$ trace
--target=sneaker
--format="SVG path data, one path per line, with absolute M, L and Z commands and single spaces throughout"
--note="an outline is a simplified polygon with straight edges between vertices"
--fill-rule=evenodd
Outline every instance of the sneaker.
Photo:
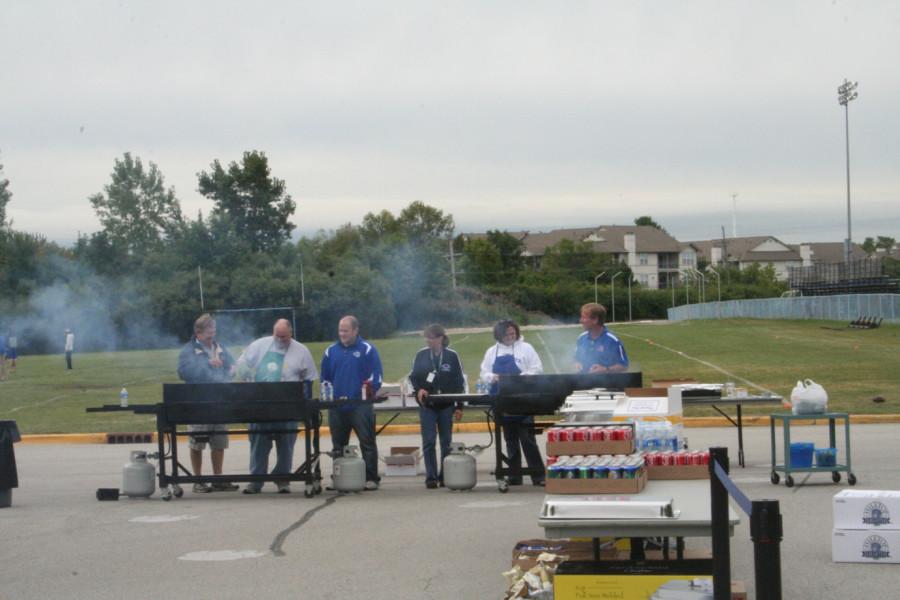
M 430 480 L 426 481 L 426 488 L 431 489 L 437 489 L 438 487 L 438 482 L 434 480 Z
M 248 485 L 242 491 L 243 494 L 259 494 L 261 490 L 259 488 Z
M 236 491 L 240 488 L 238 485 L 230 482 L 218 482 L 212 484 L 212 491 Z
M 370 481 L 366 481 L 365 486 L 365 491 L 374 491 L 379 489 L 379 484 L 378 482 L 369 480 Z
M 209 493 L 213 491 L 211 486 L 207 484 L 203 483 L 194 483 L 192 489 L 193 493 Z
M 278 487 L 277 493 L 282 494 L 287 494 L 291 493 L 290 484 L 286 483 L 282 484 L 278 484 L 277 489 Z

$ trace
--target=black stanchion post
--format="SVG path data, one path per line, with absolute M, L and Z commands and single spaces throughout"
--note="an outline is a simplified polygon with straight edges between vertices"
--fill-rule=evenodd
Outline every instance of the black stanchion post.
M 782 520 L 779 501 L 773 500 L 759 500 L 752 502 L 752 512 L 750 520 L 750 526 L 751 538 L 754 544 L 755 578 L 756 596 L 757 600 L 782 600 L 780 544 L 783 537 Z
M 731 574 L 729 536 L 729 516 L 728 491 L 716 475 L 714 466 L 717 462 L 727 474 L 729 470 L 729 464 L 727 448 L 710 448 L 710 460 L 709 464 L 711 492 L 711 510 L 714 600 L 731 600 Z

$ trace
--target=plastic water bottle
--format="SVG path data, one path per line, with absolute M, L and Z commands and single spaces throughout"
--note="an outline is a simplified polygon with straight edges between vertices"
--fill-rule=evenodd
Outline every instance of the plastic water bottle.
M 323 381 L 321 384 L 321 391 L 320 395 L 321 395 L 323 401 L 329 401 L 333 400 L 333 388 L 331 382 L 327 381 Z
M 124 408 L 128 407 L 128 397 L 129 397 L 127 389 L 123 387 L 120 392 L 119 399 L 120 397 L 120 407 Z

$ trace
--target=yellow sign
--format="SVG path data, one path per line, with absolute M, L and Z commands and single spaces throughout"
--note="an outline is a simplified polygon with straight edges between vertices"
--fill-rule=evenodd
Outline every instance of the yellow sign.
M 648 575 L 626 574 L 581 574 L 577 575 L 557 575 L 554 580 L 554 600 L 651 600 L 671 598 L 667 590 L 677 591 L 696 590 L 698 599 L 706 597 L 703 592 L 712 589 L 711 578 L 699 578 L 695 575 L 659 574 Z

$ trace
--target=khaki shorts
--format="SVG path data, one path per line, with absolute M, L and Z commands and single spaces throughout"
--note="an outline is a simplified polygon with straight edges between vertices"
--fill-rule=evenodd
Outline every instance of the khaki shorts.
M 205 432 L 202 436 L 189 435 L 189 448 L 193 450 L 198 450 L 202 451 L 209 442 L 210 449 L 217 450 L 226 449 L 229 445 L 229 436 L 225 433 L 219 432 L 227 432 L 227 428 L 222 425 L 188 425 L 188 431 L 200 433 Z

